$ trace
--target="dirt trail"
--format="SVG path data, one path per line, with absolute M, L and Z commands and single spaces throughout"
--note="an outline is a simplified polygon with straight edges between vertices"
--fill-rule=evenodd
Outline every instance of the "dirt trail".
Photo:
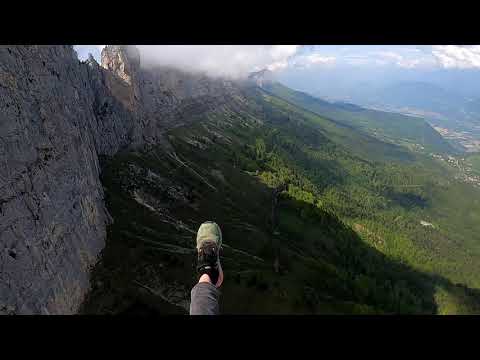
M 177 152 L 172 152 L 168 154 L 171 158 L 179 163 L 183 166 L 192 171 L 192 173 L 196 175 L 199 179 L 212 189 L 216 191 L 218 191 L 216 187 L 212 185 L 203 177 L 200 174 L 187 164 L 181 160 L 180 159 L 176 153 Z
M 247 256 L 258 261 L 264 262 L 265 261 L 261 258 L 257 256 L 251 254 L 245 251 L 234 248 L 224 243 L 223 242 L 222 247 L 232 250 L 234 252 L 235 252 L 239 253 L 245 256 Z

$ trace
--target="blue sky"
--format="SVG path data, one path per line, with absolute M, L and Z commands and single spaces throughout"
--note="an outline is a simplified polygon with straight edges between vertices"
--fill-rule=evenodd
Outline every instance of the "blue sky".
M 80 60 L 85 60 L 89 57 L 88 56 L 90 52 L 98 62 L 100 62 L 101 48 L 104 45 L 76 45 L 74 47 L 77 52 L 78 56 Z
M 480 96 L 480 46 L 452 46 L 392 45 L 344 45 L 340 46 L 314 46 L 302 47 L 289 61 L 290 65 L 277 72 L 277 79 L 291 87 L 318 95 L 345 98 L 352 93 L 366 90 L 379 89 L 400 82 L 427 82 L 457 93 L 468 96 Z
M 320 46 L 305 46 L 298 52 L 298 56 L 314 56 L 328 58 L 338 66 L 356 66 L 360 67 L 377 66 L 394 66 L 406 68 L 421 67 L 429 67 L 438 66 L 437 58 L 434 55 L 431 46 L 401 45 L 403 46 L 393 45 L 322 45 Z M 295 63 L 295 57 L 291 59 Z

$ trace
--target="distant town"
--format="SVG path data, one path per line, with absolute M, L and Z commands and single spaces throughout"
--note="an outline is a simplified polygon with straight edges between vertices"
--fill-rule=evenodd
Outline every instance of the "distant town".
M 433 126 L 435 130 L 441 134 L 444 138 L 452 142 L 455 142 L 459 144 L 464 147 L 466 152 L 480 152 L 480 140 L 476 136 L 469 132 L 463 131 L 456 131 L 449 129 L 437 126 Z
M 456 157 L 449 155 L 442 155 L 438 154 L 430 153 L 430 156 L 436 159 L 444 162 L 449 165 L 458 170 L 458 172 L 455 176 L 455 179 L 466 183 L 470 183 L 476 186 L 480 187 L 480 177 L 475 171 L 472 166 L 465 157 L 456 158 Z

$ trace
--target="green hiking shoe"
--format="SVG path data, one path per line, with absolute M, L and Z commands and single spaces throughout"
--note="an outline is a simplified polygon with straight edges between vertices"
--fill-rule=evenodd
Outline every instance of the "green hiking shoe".
M 207 221 L 202 223 L 197 232 L 197 248 L 198 254 L 197 271 L 200 275 L 204 274 L 208 274 L 211 280 L 212 284 L 217 285 L 221 269 L 219 257 L 219 253 L 222 243 L 222 234 L 219 226 L 215 222 Z
M 199 250 L 204 242 L 213 242 L 217 244 L 218 248 L 221 248 L 222 242 L 222 235 L 220 227 L 214 222 L 210 221 L 205 221 L 207 222 L 202 223 L 199 228 L 197 234 L 197 250 Z

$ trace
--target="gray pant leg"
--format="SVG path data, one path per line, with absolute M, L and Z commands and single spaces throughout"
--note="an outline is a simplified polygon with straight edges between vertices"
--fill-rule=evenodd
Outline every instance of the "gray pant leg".
M 220 295 L 220 291 L 212 284 L 207 282 L 202 282 L 196 284 L 191 291 L 190 315 L 219 315 L 219 307 L 218 300 Z

